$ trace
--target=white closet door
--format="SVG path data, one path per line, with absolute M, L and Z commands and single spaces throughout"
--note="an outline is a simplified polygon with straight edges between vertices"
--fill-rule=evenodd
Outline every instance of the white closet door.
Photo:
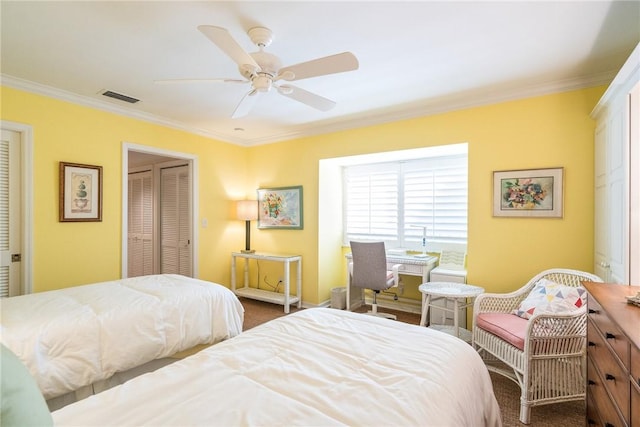
M 21 160 L 20 133 L 3 129 L 0 142 L 0 297 L 16 296 L 21 294 L 21 235 L 21 172 L 20 168 Z
M 161 273 L 171 273 L 192 276 L 192 260 L 191 247 L 192 233 L 190 220 L 191 216 L 191 204 L 189 174 L 189 166 L 182 166 L 165 168 L 161 169 L 160 233 L 161 241 Z
M 141 172 L 129 173 L 128 178 L 128 277 L 154 274 L 153 261 L 153 185 L 152 172 L 150 170 Z
M 609 241 L 608 266 L 610 271 L 609 281 L 615 283 L 629 283 L 627 255 L 628 241 L 628 209 L 626 191 L 628 191 L 626 170 L 628 159 L 627 155 L 628 139 L 628 114 L 625 104 L 613 106 L 608 125 L 607 168 L 607 205 L 608 215 L 607 222 Z

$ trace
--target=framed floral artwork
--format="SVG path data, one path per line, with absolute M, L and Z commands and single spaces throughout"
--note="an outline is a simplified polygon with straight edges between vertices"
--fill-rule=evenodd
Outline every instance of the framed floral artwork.
M 563 218 L 563 168 L 548 168 L 544 169 L 514 170 L 510 171 L 494 171 L 493 176 L 493 216 L 502 217 L 540 217 Z
M 102 221 L 102 167 L 82 164 L 59 162 L 59 222 L 77 222 Z
M 257 190 L 257 197 L 259 205 L 258 224 L 258 229 L 266 229 L 270 228 L 283 229 L 303 229 L 303 191 L 302 186 L 291 186 L 293 187 L 263 188 Z

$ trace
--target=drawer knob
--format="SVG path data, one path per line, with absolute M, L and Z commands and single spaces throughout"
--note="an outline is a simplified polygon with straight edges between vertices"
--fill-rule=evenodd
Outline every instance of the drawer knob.
M 605 422 L 605 427 L 616 427 L 612 424 L 607 422 L 606 424 Z
M 615 376 L 612 375 L 607 373 L 606 375 L 605 373 L 605 376 L 606 380 L 615 381 Z
M 589 418 L 587 421 L 588 425 L 594 425 L 597 423 L 594 420 Z
M 588 380 L 588 385 L 596 385 L 596 382 L 592 380 Z
M 588 343 L 589 348 L 590 347 L 595 347 L 596 345 L 594 342 L 590 341 Z
M 591 314 L 599 314 L 599 311 L 594 309 L 588 309 L 588 313 Z
M 606 332 L 605 337 L 606 335 L 606 339 L 615 339 L 615 335 L 609 332 Z

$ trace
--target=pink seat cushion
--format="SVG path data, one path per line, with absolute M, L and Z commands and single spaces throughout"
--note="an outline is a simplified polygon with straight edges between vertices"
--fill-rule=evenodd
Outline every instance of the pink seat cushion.
M 516 315 L 508 313 L 482 313 L 477 316 L 476 321 L 476 327 L 480 328 L 488 332 L 501 338 L 507 342 L 521 350 L 524 350 L 524 344 L 528 321 Z

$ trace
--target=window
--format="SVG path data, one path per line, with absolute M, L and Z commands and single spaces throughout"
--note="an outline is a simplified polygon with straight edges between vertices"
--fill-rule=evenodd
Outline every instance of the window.
M 343 166 L 344 219 L 344 240 L 384 240 L 389 248 L 400 247 L 410 249 L 420 249 L 422 244 L 423 227 L 426 227 L 427 240 L 430 244 L 467 244 L 467 155 L 466 144 L 457 144 L 455 150 L 441 150 L 434 156 L 415 159 Z M 458 148 L 464 145 L 464 152 Z

